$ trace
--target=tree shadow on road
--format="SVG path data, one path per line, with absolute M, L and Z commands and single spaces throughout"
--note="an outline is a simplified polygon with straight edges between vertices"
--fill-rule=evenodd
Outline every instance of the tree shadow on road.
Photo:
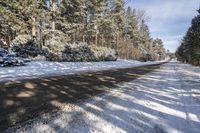
M 160 67 L 159 64 L 155 66 L 148 66 L 148 67 L 120 69 L 105 71 L 93 72 L 89 73 L 64 76 L 30 80 L 22 81 L 17 81 L 2 83 L 0 89 L 0 127 L 1 131 L 7 128 L 36 117 L 44 113 L 57 109 L 66 104 L 71 103 L 75 104 L 80 102 L 93 96 L 108 91 L 108 89 L 112 89 L 116 87 L 122 83 L 131 81 L 135 79 Z
M 129 95 L 135 99 L 148 100 L 152 102 L 161 104 L 168 109 L 173 108 L 173 109 L 181 112 L 181 108 L 174 106 L 179 97 L 169 97 L 166 95 L 162 95 L 157 92 L 157 89 L 152 85 L 148 85 L 144 82 L 153 83 L 154 82 L 162 84 L 167 81 L 160 78 L 159 74 L 147 77 L 142 77 L 149 72 L 164 73 L 159 69 L 161 65 L 151 65 L 153 66 L 120 69 L 87 73 L 57 77 L 53 77 L 47 78 L 22 81 L 9 82 L 1 84 L 0 91 L 0 132 L 10 127 L 15 126 L 29 120 L 40 116 L 45 113 L 49 113 L 53 111 L 61 110 L 62 107 L 68 104 L 74 104 L 96 116 L 98 116 L 108 122 L 129 133 L 130 129 L 135 130 L 138 132 L 142 132 L 149 129 L 155 128 L 157 130 L 161 129 L 153 127 L 148 122 L 148 118 L 144 118 L 143 114 L 139 114 L 118 109 L 112 110 L 106 105 L 109 100 L 105 98 L 95 105 L 98 109 L 99 107 L 101 111 L 93 107 L 87 105 L 87 99 L 97 96 L 102 97 L 98 94 L 103 94 L 105 95 L 111 90 L 121 87 L 126 95 Z M 114 96 L 110 96 L 111 99 L 116 99 L 116 101 L 112 101 L 113 104 L 123 107 L 129 108 L 132 110 L 141 111 L 152 116 L 155 119 L 161 115 L 172 119 L 176 119 L 183 122 L 185 119 L 174 114 L 167 114 L 166 112 L 162 112 L 151 107 L 153 105 L 144 106 L 139 103 L 133 102 Z M 81 112 L 71 112 L 71 114 L 78 115 L 80 124 L 85 124 L 88 129 L 84 132 L 89 132 L 94 125 L 89 125 Z M 179 84 L 173 78 L 169 79 L 169 88 L 161 88 L 161 93 L 172 91 L 176 91 L 174 85 Z M 72 129 L 74 119 L 71 122 L 72 127 L 63 127 L 56 123 L 50 125 L 53 131 L 60 130 L 66 130 L 66 128 Z M 125 83 L 132 82 L 129 87 L 122 87 Z M 134 80 L 139 78 L 144 79 L 135 83 Z M 137 114 L 137 117 L 130 117 Z M 194 122 L 195 124 L 199 124 L 198 122 Z M 171 123 L 168 124 L 173 127 Z M 100 130 L 95 127 L 97 131 Z M 135 119 L 140 118 L 142 119 Z

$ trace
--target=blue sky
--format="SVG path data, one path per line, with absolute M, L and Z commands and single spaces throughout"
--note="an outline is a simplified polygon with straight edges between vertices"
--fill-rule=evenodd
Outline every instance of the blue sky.
M 185 34 L 191 23 L 192 18 L 197 15 L 197 14 L 196 10 L 199 8 L 200 4 L 200 0 L 131 0 L 130 4 L 128 5 L 137 9 L 144 9 L 146 12 L 149 17 L 150 15 L 150 19 L 148 23 L 149 26 L 151 31 L 151 35 L 155 38 L 161 38 L 163 41 L 166 49 L 168 49 L 173 52 L 177 50 L 176 49 L 180 44 L 180 42 L 182 38 Z

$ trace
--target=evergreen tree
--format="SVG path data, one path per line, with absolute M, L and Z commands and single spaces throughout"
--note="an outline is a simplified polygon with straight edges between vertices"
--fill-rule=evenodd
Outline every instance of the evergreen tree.
M 130 37 L 133 41 L 135 43 L 140 43 L 138 42 L 140 37 L 139 36 L 139 27 L 138 29 L 139 23 L 137 19 L 137 15 L 136 10 L 131 8 L 132 7 L 128 7 L 127 11 L 126 12 L 126 27 L 125 29 L 127 34 L 131 36 Z
M 153 41 L 152 52 L 157 55 L 156 56 L 157 59 L 154 60 L 164 60 L 166 55 L 166 52 L 164 47 L 163 42 L 161 39 L 157 38 L 154 40 Z
M 191 26 L 188 30 L 184 38 L 183 38 L 181 46 L 178 48 L 176 54 L 178 58 L 178 60 L 195 65 L 200 65 L 200 33 L 200 9 L 198 10 L 198 14 L 192 21 Z
M 47 39 L 63 37 L 69 39 L 66 41 L 83 41 L 85 40 L 84 36 L 88 37 L 87 42 L 94 43 L 94 35 L 95 37 L 95 44 L 101 43 L 106 46 L 114 48 L 119 51 L 123 51 L 122 53 L 126 54 L 126 58 L 139 58 L 130 54 L 135 52 L 134 50 L 138 51 L 137 56 L 142 56 L 147 53 L 150 53 L 152 49 L 152 39 L 150 35 L 150 31 L 146 19 L 144 11 L 137 11 L 131 7 L 125 8 L 126 0 L 31 0 L 27 1 L 21 0 L 5 0 L 0 2 L 0 22 L 0 38 L 6 38 L 8 44 L 14 38 L 20 34 L 28 34 L 33 36 L 38 40 L 40 45 L 43 45 Z M 162 49 L 163 46 L 157 46 Z
M 35 22 L 35 20 L 40 18 L 39 16 L 42 9 L 43 3 L 43 1 L 31 0 L 27 1 L 21 0 L 5 0 L 0 2 L 0 12 L 2 19 L 1 21 L 3 21 L 0 25 L 1 29 L 0 30 L 1 36 L 5 36 L 3 37 L 8 39 L 7 40 L 11 41 L 16 35 L 17 34 L 31 34 L 33 27 L 37 25 Z

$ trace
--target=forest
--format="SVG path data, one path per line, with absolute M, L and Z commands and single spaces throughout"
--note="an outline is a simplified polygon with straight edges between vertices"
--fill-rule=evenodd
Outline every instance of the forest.
M 178 60 L 184 63 L 188 63 L 196 66 L 200 66 L 200 34 L 200 9 L 196 12 L 198 12 L 198 15 L 192 19 L 191 26 L 188 30 L 186 34 L 183 38 L 181 44 L 181 46 L 177 49 L 176 54 Z
M 165 59 L 166 51 L 164 48 L 162 39 L 156 38 L 152 38 L 150 32 L 148 25 L 149 18 L 144 10 L 136 9 L 127 6 L 127 3 L 131 0 L 31 0 L 27 1 L 21 0 L 5 0 L 0 2 L 0 45 L 2 53 L 9 53 L 9 50 L 13 52 L 19 57 L 34 59 L 39 59 L 41 58 L 50 61 L 112 61 L 118 58 L 127 59 L 131 59 L 143 61 L 153 61 Z

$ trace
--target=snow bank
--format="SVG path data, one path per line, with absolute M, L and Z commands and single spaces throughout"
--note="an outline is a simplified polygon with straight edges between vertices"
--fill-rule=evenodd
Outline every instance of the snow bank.
M 0 82 L 12 81 L 26 79 L 38 78 L 42 77 L 55 76 L 64 75 L 73 74 L 81 72 L 92 71 L 107 70 L 117 68 L 123 68 L 139 66 L 143 65 L 156 64 L 160 62 L 141 62 L 133 60 L 124 60 L 120 59 L 116 61 L 106 62 L 58 62 L 38 61 L 28 62 L 26 66 L 14 67 L 0 68 Z

